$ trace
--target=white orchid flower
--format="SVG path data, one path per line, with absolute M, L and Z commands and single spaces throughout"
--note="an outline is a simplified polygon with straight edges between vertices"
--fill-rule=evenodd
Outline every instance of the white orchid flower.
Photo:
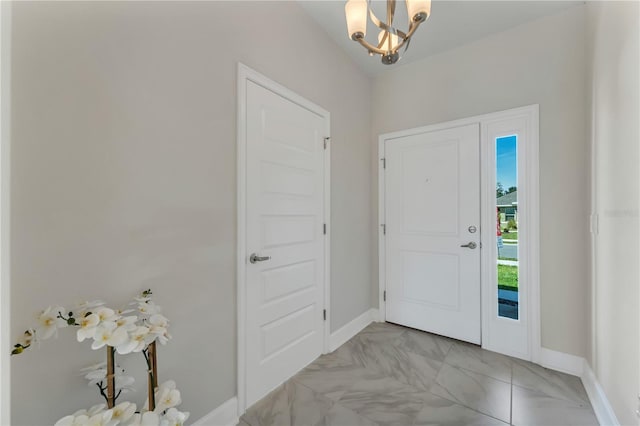
M 140 295 L 135 297 L 134 298 L 132 304 L 136 303 L 145 303 L 151 299 L 151 297 L 150 296 Z
M 142 414 L 142 417 L 140 426 L 158 426 L 160 421 L 159 415 L 157 413 L 153 412 L 146 412 Z
M 165 328 L 168 327 L 169 323 L 168 319 L 162 315 L 160 314 L 154 314 L 148 320 L 151 325 Z
M 133 352 L 140 352 L 147 347 L 146 346 L 153 341 L 155 337 L 149 333 L 149 328 L 144 326 L 139 326 L 129 333 L 129 340 L 123 344 L 115 348 L 119 354 L 125 354 Z
M 95 350 L 99 349 L 106 345 L 116 347 L 126 342 L 128 338 L 128 333 L 122 328 L 117 327 L 116 323 L 112 322 L 102 322 L 96 329 L 93 342 L 91 348 Z
M 136 412 L 133 416 L 128 419 L 128 421 L 124 421 L 120 424 L 123 426 L 139 426 L 141 421 L 141 414 Z
M 106 364 L 108 364 L 104 361 L 100 362 L 98 362 L 94 364 L 89 365 L 78 370 L 82 373 L 88 372 L 101 369 L 106 369 Z
M 117 389 L 123 393 L 134 392 L 133 384 L 135 383 L 135 379 L 131 376 L 127 376 L 121 375 L 123 376 L 115 376 L 115 385 L 116 389 Z
M 174 408 L 169 408 L 161 420 L 160 425 L 163 426 L 183 426 L 190 414 L 189 412 L 181 412 Z
M 81 342 L 89 338 L 93 338 L 100 320 L 99 316 L 95 314 L 91 314 L 82 318 L 79 322 L 80 327 L 77 332 L 77 341 Z
M 36 334 L 38 339 L 45 340 L 57 334 L 57 329 L 62 328 L 67 326 L 66 321 L 58 317 L 59 313 L 64 311 L 63 308 L 55 308 L 49 307 L 38 315 L 38 326 L 36 329 Z
M 89 386 L 93 386 L 98 383 L 104 380 L 105 380 L 107 371 L 105 367 L 104 369 L 99 369 L 89 372 L 83 377 L 89 381 Z
M 130 308 L 128 309 L 117 309 L 116 312 L 117 315 L 121 316 L 125 315 L 129 313 L 135 312 L 135 310 Z
M 76 304 L 76 310 L 78 315 L 76 316 L 81 317 L 82 317 L 86 315 L 86 313 L 91 311 L 94 309 L 104 305 L 104 302 L 100 300 L 95 300 L 93 301 L 83 301 Z
M 128 421 L 135 413 L 136 409 L 136 404 L 129 402 L 123 402 L 113 407 L 113 414 L 111 418 L 111 422 L 115 421 L 119 423 Z
M 62 418 L 55 423 L 54 426 L 74 426 L 78 424 L 79 423 L 75 423 L 76 418 L 77 417 L 73 415 L 69 415 Z
M 160 413 L 170 408 L 174 407 L 178 405 L 182 402 L 181 397 L 180 391 L 175 388 L 175 382 L 173 382 L 173 386 L 160 387 L 156 393 L 156 405 L 155 412 Z
M 161 395 L 165 394 L 170 391 L 176 389 L 176 385 L 175 381 L 171 380 L 167 380 L 159 385 L 155 390 L 154 394 L 155 396 L 156 405 L 159 403 Z M 149 411 L 148 399 L 144 405 L 144 410 Z M 157 412 L 157 406 L 156 409 Z
M 147 411 L 141 414 L 137 413 L 132 416 L 129 421 L 123 424 L 123 426 L 159 426 L 160 422 L 160 418 L 157 413 Z
M 81 414 L 79 415 L 74 415 L 66 416 L 56 422 L 54 426 L 84 426 L 88 424 L 89 418 L 86 414 Z
M 171 338 L 171 336 L 165 328 L 163 331 L 162 329 L 162 333 L 156 333 L 157 339 L 162 345 L 166 345 L 166 344 Z
M 167 328 L 169 323 L 167 318 L 159 314 L 154 314 L 149 318 L 148 322 L 150 325 L 150 333 L 155 334 L 162 345 L 166 344 L 171 337 L 168 332 Z
M 157 393 L 166 389 L 172 390 L 177 388 L 176 382 L 173 380 L 166 380 L 166 381 L 160 384 L 156 390 L 156 394 Z
M 111 420 L 113 413 L 113 409 L 108 409 L 110 410 L 103 411 L 91 416 L 85 424 L 87 426 L 114 426 L 118 423 L 112 423 Z
M 155 314 L 159 314 L 161 310 L 161 306 L 156 305 L 153 301 L 149 300 L 148 301 L 141 303 L 138 304 L 138 309 L 140 313 L 146 315 L 150 316 Z
M 100 308 L 96 310 L 95 314 L 97 314 L 101 322 L 112 321 L 116 321 L 118 318 L 114 310 L 106 307 L 100 307 Z
M 127 331 L 135 330 L 136 326 L 136 322 L 138 321 L 138 317 L 136 316 L 127 316 L 125 317 L 121 317 L 115 321 L 117 326 L 123 328 Z
M 103 412 L 106 410 L 106 404 L 104 403 L 100 403 L 93 406 L 88 409 L 86 414 L 90 417 Z

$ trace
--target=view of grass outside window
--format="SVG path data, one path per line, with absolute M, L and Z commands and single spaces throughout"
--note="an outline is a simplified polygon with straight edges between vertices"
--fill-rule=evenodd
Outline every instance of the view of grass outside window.
M 496 229 L 498 260 L 497 258 L 498 316 L 517 320 L 519 318 L 518 297 L 518 210 L 517 185 L 517 135 L 496 138 L 496 214 L 497 225 Z

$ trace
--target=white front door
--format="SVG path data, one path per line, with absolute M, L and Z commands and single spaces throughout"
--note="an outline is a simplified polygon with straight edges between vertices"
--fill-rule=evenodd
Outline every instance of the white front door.
M 325 265 L 323 225 L 324 211 L 324 140 L 327 119 L 274 92 L 247 79 L 246 94 L 246 247 L 246 406 L 248 407 L 318 357 L 323 349 L 324 270 Z
M 385 174 L 386 260 L 386 320 L 392 322 L 478 344 L 481 340 L 480 225 L 479 124 L 423 133 L 387 140 L 384 145 L 386 164 Z

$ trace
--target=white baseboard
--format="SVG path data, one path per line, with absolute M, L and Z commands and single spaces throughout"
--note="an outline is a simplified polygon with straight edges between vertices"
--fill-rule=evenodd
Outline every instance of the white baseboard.
M 605 426 L 618 426 L 620 425 L 611 406 L 605 393 L 593 371 L 587 361 L 581 357 L 544 348 L 541 348 L 539 352 L 539 364 L 547 368 L 580 377 L 596 416 L 600 425 Z
M 539 349 L 539 364 L 547 368 L 580 377 L 582 377 L 584 369 L 585 361 L 583 357 L 573 355 L 545 348 L 544 347 Z
M 192 424 L 195 426 L 233 426 L 237 425 L 239 421 L 238 412 L 238 401 L 237 397 L 233 397 L 194 423 Z
M 590 401 L 600 425 L 605 426 L 620 426 L 612 407 L 608 400 L 604 391 L 593 371 L 585 359 L 583 370 L 582 381 Z
M 331 334 L 329 340 L 329 351 L 332 352 L 349 340 L 374 321 L 378 321 L 378 310 L 372 308 L 362 314 Z

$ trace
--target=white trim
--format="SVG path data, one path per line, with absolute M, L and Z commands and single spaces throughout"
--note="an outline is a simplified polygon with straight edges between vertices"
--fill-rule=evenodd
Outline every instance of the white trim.
M 11 41 L 11 8 L 12 2 L 0 2 L 0 38 L 2 45 L 0 49 L 1 54 L 0 61 L 0 182 L 0 337 L 0 347 L 2 351 L 0 355 L 0 424 L 4 425 L 11 424 L 10 405 L 10 378 L 11 374 L 9 349 L 10 345 L 10 253 L 9 247 L 10 235 L 10 146 L 10 93 L 11 69 L 10 65 Z
M 324 118 L 326 124 L 325 136 L 330 138 L 330 113 L 322 108 L 283 86 L 241 63 L 238 63 L 237 76 L 237 254 L 237 339 L 238 350 L 237 357 L 237 386 L 238 390 L 237 403 L 238 415 L 243 414 L 246 409 L 246 302 L 246 276 L 245 272 L 246 262 L 246 182 L 246 82 L 251 81 L 303 107 Z M 330 277 L 330 234 L 331 230 L 330 217 L 330 142 L 324 152 L 324 222 L 327 226 L 324 254 L 325 258 L 324 299 L 324 307 L 327 312 L 327 318 L 324 323 L 323 338 L 323 353 L 328 352 L 330 331 Z
M 528 360 L 537 360 L 540 345 L 539 330 L 539 271 L 538 255 L 539 251 L 538 136 L 538 105 L 533 105 L 528 107 L 496 113 L 481 122 L 482 184 L 482 213 L 495 210 L 495 138 L 518 134 L 517 158 L 518 166 L 518 213 L 520 225 L 518 239 L 526 244 L 519 244 L 520 315 L 518 320 L 497 317 L 494 313 L 497 309 L 497 297 L 495 261 L 497 257 L 495 242 L 495 216 L 485 214 L 482 219 L 483 229 L 489 231 L 482 233 L 483 249 L 482 253 L 483 319 L 483 348 L 508 355 Z
M 327 141 L 324 153 L 324 221 L 326 228 L 324 252 L 325 266 L 324 275 L 325 279 L 324 286 L 324 295 L 326 314 L 324 332 L 324 336 L 323 353 L 328 353 L 329 349 L 331 322 L 331 317 L 332 313 L 330 309 L 331 266 L 330 262 L 331 258 L 330 254 L 331 240 L 331 208 L 330 204 L 331 168 L 331 140 Z M 326 111 L 326 126 L 325 133 L 330 139 L 330 122 L 329 113 Z
M 233 397 L 219 406 L 208 414 L 193 423 L 193 426 L 233 426 L 237 425 L 239 421 L 238 408 L 238 401 L 237 397 Z
M 539 360 L 538 364 L 544 367 L 557 371 L 579 377 L 582 377 L 585 364 L 584 358 L 570 354 L 557 351 L 542 347 L 539 352 Z
M 385 144 L 386 136 L 380 134 L 378 144 L 378 226 L 378 256 L 379 278 L 379 302 L 378 307 L 379 313 L 379 321 L 385 322 L 386 318 L 386 303 L 384 299 L 384 293 L 386 289 L 386 245 L 385 236 L 383 230 L 383 226 L 386 222 L 385 197 L 385 170 L 383 166 L 385 157 Z
M 380 226 L 378 230 L 379 282 L 379 313 L 381 322 L 386 320 L 386 308 L 383 296 L 386 287 L 385 260 L 385 242 L 382 226 L 385 222 L 385 197 L 384 190 L 385 184 L 384 171 L 381 160 L 385 157 L 385 141 L 404 137 L 477 123 L 481 124 L 481 147 L 487 144 L 484 138 L 485 123 L 498 120 L 506 120 L 518 117 L 526 117 L 528 122 L 528 140 L 525 149 L 526 184 L 528 188 L 527 201 L 531 211 L 528 220 L 529 227 L 528 244 L 530 248 L 528 255 L 528 271 L 527 275 L 528 287 L 528 354 L 508 354 L 538 362 L 540 345 L 539 264 L 539 165 L 538 151 L 539 139 L 538 125 L 539 108 L 536 104 L 512 109 L 441 123 L 393 132 L 380 135 L 378 142 L 379 171 L 378 176 L 378 214 Z M 483 340 L 483 347 L 485 347 L 484 338 L 488 333 L 487 307 L 491 301 L 486 275 L 483 271 L 483 280 L 481 301 L 483 313 L 481 317 Z M 495 221 L 493 217 L 493 226 L 486 225 L 481 228 L 489 231 L 482 234 L 483 242 L 495 227 Z M 487 169 L 481 167 L 481 182 L 487 182 Z M 504 349 L 492 347 L 493 351 L 504 352 Z M 492 195 L 483 190 L 487 196 Z M 491 205 L 495 205 L 494 197 Z M 484 272 L 489 268 L 483 267 Z M 482 264 L 487 263 L 485 258 Z M 486 156 L 486 152 L 480 153 Z
M 379 315 L 377 309 L 372 308 L 360 315 L 331 334 L 329 341 L 329 351 L 332 352 L 341 346 L 357 334 L 371 323 L 377 321 Z
M 582 357 L 577 356 L 545 348 L 540 348 L 539 355 L 539 364 L 549 369 L 580 377 L 592 407 L 600 425 L 607 426 L 619 426 L 620 424 L 610 403 L 594 372 L 588 362 Z
M 603 389 L 589 364 L 584 359 L 584 364 L 582 377 L 582 381 L 596 416 L 600 425 L 607 426 L 618 426 L 620 424 L 610 403 Z

